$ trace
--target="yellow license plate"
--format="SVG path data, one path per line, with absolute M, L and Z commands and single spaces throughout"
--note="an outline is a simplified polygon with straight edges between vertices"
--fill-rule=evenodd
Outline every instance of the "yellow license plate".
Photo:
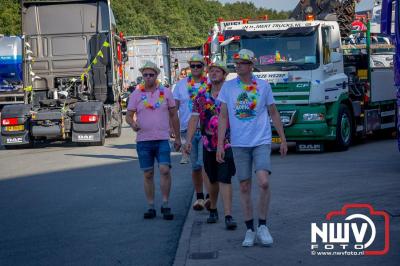
M 281 138 L 279 137 L 272 137 L 272 143 L 281 143 Z
M 24 129 L 24 125 L 18 125 L 14 126 L 7 126 L 5 127 L 5 131 L 9 131 L 7 132 L 14 131 L 23 131 Z

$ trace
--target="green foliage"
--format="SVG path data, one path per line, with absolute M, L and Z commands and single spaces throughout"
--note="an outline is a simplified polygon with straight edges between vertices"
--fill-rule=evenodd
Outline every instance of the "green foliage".
M 0 34 L 9 35 L 16 35 L 20 34 L 20 25 L 21 21 L 20 8 L 19 1 L 17 0 L 0 0 Z
M 219 17 L 226 19 L 256 18 L 268 15 L 270 19 L 283 19 L 288 17 L 288 12 L 278 12 L 269 9 L 257 8 L 252 3 L 238 2 L 224 5 L 217 1 L 212 0 L 113 0 L 111 2 L 114 14 L 117 21 L 118 29 L 126 35 L 168 35 L 173 46 L 195 46 L 200 45 L 205 41 L 210 30 Z M 20 13 L 18 0 L 0 0 L 0 33 L 7 35 L 12 34 L 20 34 Z

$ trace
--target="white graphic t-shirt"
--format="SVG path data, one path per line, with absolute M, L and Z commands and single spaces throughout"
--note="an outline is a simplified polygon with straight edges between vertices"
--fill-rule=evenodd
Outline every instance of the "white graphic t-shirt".
M 177 83 L 173 91 L 173 95 L 175 100 L 179 100 L 180 102 L 179 110 L 180 130 L 182 131 L 187 130 L 189 121 L 191 116 L 193 104 L 192 100 L 190 98 L 190 93 L 188 89 L 188 78 L 184 78 Z M 193 91 L 197 95 L 199 87 L 200 87 L 201 83 L 195 83 L 193 87 Z
M 222 102 L 227 104 L 231 134 L 231 145 L 234 147 L 253 147 L 265 144 L 271 144 L 271 131 L 270 118 L 268 114 L 267 106 L 274 104 L 274 100 L 270 84 L 266 81 L 256 78 L 257 88 L 256 93 L 252 92 L 248 92 L 239 85 L 237 78 L 224 83 L 219 94 L 218 99 Z

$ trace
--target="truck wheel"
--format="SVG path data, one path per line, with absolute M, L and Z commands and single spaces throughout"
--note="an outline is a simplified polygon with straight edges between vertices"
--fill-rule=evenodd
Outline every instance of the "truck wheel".
M 337 123 L 336 136 L 335 145 L 335 149 L 339 151 L 343 151 L 348 149 L 352 142 L 353 134 L 353 128 L 352 117 L 350 113 L 349 109 L 346 105 L 342 104 L 341 103 L 339 110 L 338 118 Z
M 119 125 L 114 129 L 110 132 L 109 136 L 112 137 L 120 137 L 122 133 L 122 113 L 121 111 L 119 118 Z
M 100 117 L 103 119 L 101 119 L 100 130 L 100 141 L 98 142 L 94 142 L 93 145 L 96 146 L 104 146 L 105 142 L 106 133 L 105 126 L 104 115 Z

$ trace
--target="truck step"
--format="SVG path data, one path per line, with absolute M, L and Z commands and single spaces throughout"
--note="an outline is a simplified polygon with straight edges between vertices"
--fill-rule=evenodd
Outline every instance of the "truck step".
M 0 99 L 0 105 L 4 105 L 17 104 L 22 104 L 25 102 L 23 101 L 1 101 Z
M 394 116 L 395 114 L 395 110 L 390 110 L 392 111 L 385 111 L 380 113 L 381 117 Z
M 381 129 L 395 128 L 395 122 L 391 122 L 389 123 L 381 124 Z

